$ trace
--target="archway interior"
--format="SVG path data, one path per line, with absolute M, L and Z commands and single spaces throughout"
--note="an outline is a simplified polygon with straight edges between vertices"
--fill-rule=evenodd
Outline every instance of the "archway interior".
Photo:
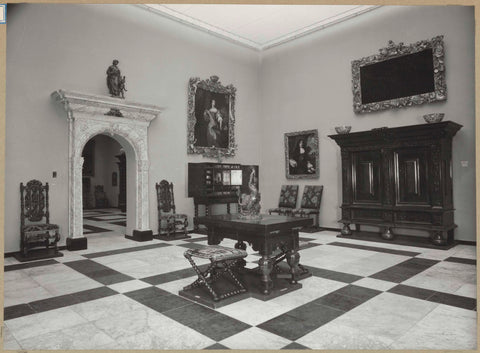
M 136 191 L 134 186 L 136 177 L 135 172 L 135 153 L 130 144 L 122 137 L 115 135 L 98 134 L 91 138 L 85 145 L 82 152 L 83 161 L 82 177 L 83 234 L 87 237 L 97 235 L 107 231 L 110 236 L 116 235 L 123 236 L 131 233 L 135 225 L 135 208 Z M 126 167 L 122 170 L 122 164 Z

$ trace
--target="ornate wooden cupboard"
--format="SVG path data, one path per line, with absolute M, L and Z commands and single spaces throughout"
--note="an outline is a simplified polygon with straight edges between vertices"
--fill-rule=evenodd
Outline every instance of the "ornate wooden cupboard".
M 462 126 L 453 122 L 448 121 L 437 123 L 416 125 L 393 128 L 380 128 L 367 131 L 329 136 L 341 147 L 342 179 L 342 217 L 339 222 L 343 223 L 342 235 L 352 235 L 350 224 L 356 224 L 356 231 L 360 232 L 360 225 L 376 226 L 380 228 L 382 237 L 389 240 L 394 238 L 393 228 L 422 230 L 429 232 L 431 241 L 437 245 L 447 245 L 453 243 L 455 223 L 454 217 L 452 181 L 452 138 Z

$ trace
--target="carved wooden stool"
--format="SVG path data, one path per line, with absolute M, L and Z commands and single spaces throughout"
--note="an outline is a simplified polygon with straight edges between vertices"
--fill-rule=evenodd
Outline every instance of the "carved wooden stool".
M 246 288 L 235 275 L 232 269 L 236 265 L 238 261 L 246 257 L 248 253 L 244 250 L 238 249 L 233 249 L 216 245 L 212 245 L 199 249 L 187 249 L 184 254 L 199 277 L 191 284 L 183 288 L 183 290 L 188 290 L 196 287 L 205 286 L 208 291 L 212 296 L 214 301 L 218 301 L 234 295 L 246 292 Z M 213 289 L 212 285 L 220 276 L 228 274 L 233 281 L 236 289 L 230 291 L 225 293 L 218 293 Z M 202 272 L 192 259 L 192 257 L 196 257 L 210 260 L 210 264 L 206 270 Z

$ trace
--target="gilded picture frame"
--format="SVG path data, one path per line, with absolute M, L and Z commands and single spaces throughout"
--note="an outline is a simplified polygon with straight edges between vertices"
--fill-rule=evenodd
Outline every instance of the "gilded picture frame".
M 190 78 L 189 82 L 188 97 L 188 127 L 187 150 L 187 154 L 201 154 L 206 157 L 221 159 L 225 157 L 233 157 L 237 147 L 235 143 L 235 105 L 236 89 L 233 85 L 223 86 L 219 80 L 218 76 L 212 76 L 208 79 L 202 81 L 199 77 Z
M 351 64 L 352 75 L 353 108 L 355 113 L 366 113 L 389 109 L 405 107 L 447 100 L 446 78 L 445 80 L 444 46 L 443 35 L 439 35 L 429 40 L 422 40 L 409 45 L 405 45 L 401 42 L 397 44 L 390 40 L 387 47 L 379 49 L 379 53 L 357 60 L 353 60 Z M 374 64 L 385 63 L 393 59 L 396 60 L 414 54 L 418 54 L 425 51 L 431 51 L 431 73 L 433 76 L 433 90 L 418 94 L 407 95 L 389 99 L 372 101 L 367 103 L 362 98 L 361 68 Z
M 313 130 L 308 130 L 289 133 L 284 133 L 285 155 L 285 163 L 286 179 L 314 179 L 319 178 L 319 146 L 318 129 Z

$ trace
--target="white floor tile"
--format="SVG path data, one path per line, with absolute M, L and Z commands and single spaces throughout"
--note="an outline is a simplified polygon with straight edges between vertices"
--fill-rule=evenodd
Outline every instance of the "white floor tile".
M 276 335 L 256 327 L 252 327 L 237 334 L 223 340 L 219 342 L 221 344 L 231 349 L 249 349 L 253 350 L 272 349 L 279 349 L 291 343 L 292 341 L 282 337 Z

